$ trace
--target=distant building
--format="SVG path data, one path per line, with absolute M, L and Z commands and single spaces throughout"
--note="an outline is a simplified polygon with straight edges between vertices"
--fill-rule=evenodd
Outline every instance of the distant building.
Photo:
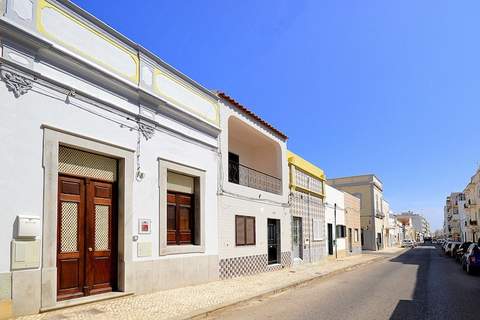
M 412 240 L 415 240 L 421 242 L 426 238 L 431 236 L 430 225 L 429 223 L 423 215 L 414 213 L 415 212 L 410 211 L 399 214 L 396 217 L 404 222 L 406 220 L 403 218 L 409 218 L 411 221 L 411 226 L 414 231 Z
M 360 254 L 362 251 L 360 237 L 361 228 L 360 213 L 360 199 L 344 191 L 345 217 L 347 232 L 347 236 L 346 240 L 347 244 L 347 254 L 349 255 Z
M 351 194 L 360 199 L 361 207 L 361 236 L 362 248 L 366 250 L 379 250 L 385 247 L 385 240 L 386 231 L 385 226 L 386 212 L 384 208 L 383 195 L 383 184 L 373 173 L 366 175 L 354 176 L 331 179 L 327 179 L 327 183 L 333 187 Z
M 465 219 L 464 223 L 465 227 L 464 234 L 466 241 L 472 241 L 477 242 L 480 238 L 480 229 L 478 221 L 480 220 L 480 169 L 476 171 L 475 175 L 471 177 L 470 181 L 464 190 L 465 197 L 465 201 L 463 206 L 465 209 Z
M 464 193 L 458 192 L 454 192 L 449 196 L 447 196 L 446 201 L 444 208 L 444 232 L 447 238 L 455 240 L 461 240 L 461 231 L 462 233 L 461 225 L 461 221 L 459 211 L 459 201 L 465 200 L 465 196 Z

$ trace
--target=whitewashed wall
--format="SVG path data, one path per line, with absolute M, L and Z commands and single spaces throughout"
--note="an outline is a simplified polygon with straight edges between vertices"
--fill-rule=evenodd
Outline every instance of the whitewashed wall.
M 0 187 L 3 199 L 10 200 L 0 202 L 0 212 L 2 212 L 2 223 L 0 227 L 0 272 L 10 271 L 10 242 L 12 238 L 14 220 L 18 214 L 26 214 L 42 217 L 43 203 L 43 170 L 42 166 L 43 140 L 41 125 L 47 125 L 119 146 L 135 150 L 137 137 L 137 133 L 65 102 L 65 95 L 42 88 L 42 93 L 31 91 L 17 99 L 8 91 L 4 84 L 0 82 L 0 99 L 2 103 L 0 137 L 4 156 L 0 157 L 0 167 L 4 169 L 0 179 Z M 140 218 L 152 219 L 152 234 L 139 236 L 139 241 L 150 241 L 153 245 L 153 257 L 144 259 L 163 259 L 158 254 L 158 230 L 159 208 L 158 173 L 158 161 L 159 157 L 201 169 L 206 171 L 206 202 L 205 206 L 206 254 L 218 254 L 217 237 L 217 203 L 216 199 L 217 179 L 217 154 L 208 148 L 181 140 L 171 135 L 157 131 L 151 140 L 142 142 L 141 157 L 142 170 L 147 174 L 143 181 L 133 183 L 133 220 L 136 221 Z M 96 109 L 72 98 L 72 102 L 87 108 Z M 138 233 L 138 223 L 133 223 L 133 235 Z M 133 257 L 137 257 L 136 246 L 133 246 Z M 111 118 L 111 114 L 103 113 Z
M 333 225 L 334 238 L 335 237 L 336 231 L 335 220 L 337 225 L 345 225 L 345 214 L 344 207 L 345 209 L 344 197 L 344 193 L 326 184 L 325 189 L 325 201 L 326 205 L 325 216 L 325 225 L 326 231 L 329 223 Z M 337 250 L 346 250 L 346 238 L 337 238 Z M 335 218 L 334 207 L 335 203 L 337 205 L 336 218 Z M 328 240 L 326 244 L 328 249 Z

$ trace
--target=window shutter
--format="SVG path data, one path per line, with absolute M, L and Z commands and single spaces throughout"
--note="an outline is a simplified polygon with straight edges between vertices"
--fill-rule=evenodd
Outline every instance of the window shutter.
M 251 217 L 247 217 L 246 220 L 246 244 L 249 245 L 254 245 L 255 243 L 255 218 Z
M 246 244 L 245 233 L 245 217 L 240 216 L 236 216 L 236 245 L 244 245 Z

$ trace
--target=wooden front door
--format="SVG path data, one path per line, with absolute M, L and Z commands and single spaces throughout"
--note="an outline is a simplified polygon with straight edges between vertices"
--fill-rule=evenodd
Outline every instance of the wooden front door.
M 115 290 L 116 278 L 116 222 L 116 217 L 114 205 L 114 183 L 97 181 L 92 179 L 63 176 L 59 176 L 58 191 L 57 252 L 57 300 L 63 300 Z

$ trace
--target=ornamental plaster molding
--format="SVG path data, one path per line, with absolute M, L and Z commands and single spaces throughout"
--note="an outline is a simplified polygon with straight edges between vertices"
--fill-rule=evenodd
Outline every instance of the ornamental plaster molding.
M 18 98 L 22 95 L 26 94 L 28 91 L 32 89 L 32 80 L 29 79 L 21 75 L 11 71 L 7 70 L 0 70 L 0 74 L 7 87 L 9 91 L 13 92 L 14 96 Z

